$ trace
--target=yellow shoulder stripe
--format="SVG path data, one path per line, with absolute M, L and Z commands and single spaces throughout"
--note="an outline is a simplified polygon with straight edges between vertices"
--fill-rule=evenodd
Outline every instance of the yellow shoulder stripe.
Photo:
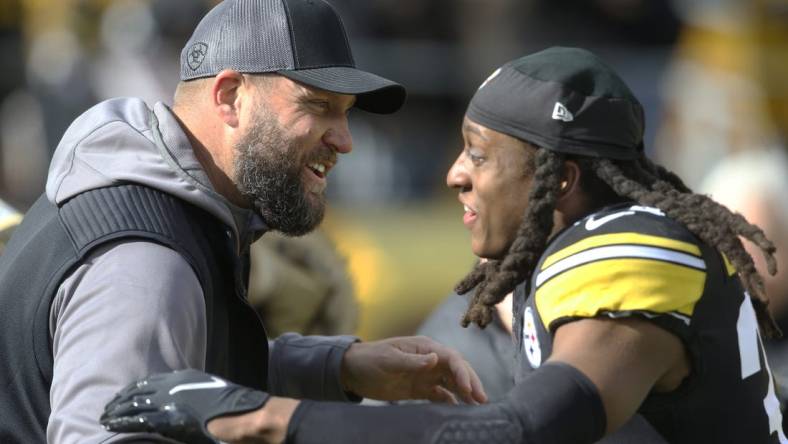
M 721 253 L 724 263 L 726 270 L 727 276 L 731 276 L 738 272 L 729 260 L 726 255 Z
M 603 312 L 646 311 L 654 313 L 676 313 L 691 317 L 696 303 L 703 294 L 706 276 L 705 271 L 663 261 L 637 258 L 621 258 L 587 263 L 560 274 L 549 280 L 537 289 L 535 296 L 537 310 L 545 326 L 549 328 L 555 320 L 565 317 L 593 317 Z
M 660 247 L 685 252 L 701 258 L 700 248 L 697 245 L 673 239 L 658 236 L 629 232 L 627 233 L 617 233 L 597 235 L 583 239 L 549 256 L 542 265 L 541 269 L 543 270 L 558 261 L 579 252 L 595 247 L 620 244 L 633 244 Z

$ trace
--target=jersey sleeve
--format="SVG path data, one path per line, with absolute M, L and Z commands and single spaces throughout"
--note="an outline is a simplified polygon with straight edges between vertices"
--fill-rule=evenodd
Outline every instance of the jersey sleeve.
M 615 318 L 637 315 L 642 317 L 664 321 L 674 333 L 686 337 L 696 304 L 703 294 L 706 280 L 706 265 L 699 245 L 689 232 L 663 215 L 653 212 L 626 211 L 620 209 L 618 213 L 595 215 L 574 225 L 547 251 L 535 274 L 535 302 L 543 324 L 552 332 L 563 323 L 576 319 L 605 316 Z M 606 216 L 610 222 L 604 225 L 600 224 Z

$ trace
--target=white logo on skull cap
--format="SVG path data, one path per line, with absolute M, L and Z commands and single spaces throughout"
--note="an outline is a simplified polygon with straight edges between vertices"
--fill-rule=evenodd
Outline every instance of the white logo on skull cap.
M 560 102 L 556 102 L 552 115 L 552 119 L 559 120 L 566 122 L 571 122 L 574 118 L 572 113 Z
M 479 90 L 486 86 L 489 82 L 499 75 L 502 69 L 502 68 L 498 67 L 493 73 L 489 75 L 485 81 L 480 85 Z

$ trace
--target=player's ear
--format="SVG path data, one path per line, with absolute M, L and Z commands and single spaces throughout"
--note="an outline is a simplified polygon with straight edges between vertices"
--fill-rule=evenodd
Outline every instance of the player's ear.
M 559 187 L 559 195 L 558 197 L 559 201 L 569 198 L 580 192 L 580 181 L 581 171 L 579 165 L 573 160 L 565 160 L 562 171 L 562 175 Z

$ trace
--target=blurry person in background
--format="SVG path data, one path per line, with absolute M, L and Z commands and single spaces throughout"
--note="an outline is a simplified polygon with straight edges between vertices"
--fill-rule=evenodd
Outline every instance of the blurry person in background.
M 19 212 L 4 201 L 0 200 L 0 255 L 4 251 L 6 243 L 7 243 L 16 227 L 21 223 L 23 216 Z
M 334 244 L 322 230 L 318 229 L 304 236 L 292 237 L 270 232 L 251 245 L 251 263 L 248 301 L 258 311 L 269 335 L 274 338 L 288 331 L 311 335 L 327 335 L 350 334 L 356 331 L 359 311 L 352 280 L 347 268 L 346 261 L 338 252 Z
M 457 293 L 475 292 L 461 322 L 485 327 L 493 321 L 497 305 L 512 291 L 517 366 L 515 387 L 500 401 L 481 406 L 414 405 L 373 407 L 283 399 L 225 381 L 222 389 L 176 393 L 181 384 L 208 384 L 213 376 L 193 372 L 157 374 L 127 386 L 106 408 L 101 422 L 116 430 L 155 430 L 169 436 L 233 442 L 280 442 L 286 431 L 287 443 L 560 443 L 738 442 L 786 443 L 780 407 L 760 336 L 776 337 L 781 333 L 768 311 L 764 282 L 740 241 L 740 235 L 755 243 L 773 272 L 775 247 L 761 229 L 704 195 L 693 193 L 677 175 L 652 162 L 644 153 L 644 110 L 622 79 L 598 57 L 583 49 L 555 47 L 511 61 L 494 71 L 473 96 L 462 124 L 464 145 L 447 176 L 447 184 L 458 192 L 474 255 L 489 260 L 476 266 L 456 288 Z M 267 405 L 247 414 L 233 415 L 234 397 L 267 397 Z
M 285 334 L 269 343 L 261 320 L 248 303 L 249 244 L 269 230 L 295 236 L 314 230 L 323 219 L 328 172 L 353 146 L 347 118 L 352 107 L 384 115 L 398 110 L 405 101 L 405 89 L 395 82 L 356 68 L 341 20 L 329 4 L 321 0 L 225 0 L 203 17 L 180 54 L 180 78 L 171 107 L 160 101 L 151 107 L 140 98 L 119 98 L 101 102 L 78 117 L 62 137 L 51 162 L 46 189 L 16 229 L 0 260 L 0 442 L 69 443 L 164 440 L 154 435 L 123 436 L 104 430 L 98 421 L 102 406 L 123 386 L 150 373 L 189 368 L 205 370 L 271 393 L 299 398 L 350 401 L 365 397 L 389 400 L 411 398 L 484 401 L 484 393 L 468 364 L 455 352 L 425 338 L 398 338 L 365 343 L 352 336 L 323 337 Z M 234 399 L 236 413 L 260 407 L 266 399 L 256 395 Z M 184 385 L 175 392 L 196 393 L 201 386 Z
M 756 269 L 763 275 L 769 310 L 783 332 L 788 331 L 788 197 L 788 153 L 783 149 L 754 149 L 733 153 L 720 160 L 701 183 L 700 190 L 761 227 L 768 238 L 772 240 L 776 249 L 774 264 L 770 264 L 757 254 L 757 246 L 745 241 L 744 246 L 753 258 Z M 777 384 L 777 394 L 785 404 L 788 399 L 788 341 L 784 338 L 769 340 L 764 343 L 769 362 Z M 776 265 L 776 275 L 771 272 Z
M 512 294 L 508 295 L 495 306 L 491 322 L 483 329 L 473 323 L 464 329 L 459 323 L 467 309 L 471 298 L 471 294 L 461 295 L 452 292 L 429 315 L 416 331 L 416 335 L 424 335 L 458 351 L 472 366 L 481 380 L 489 399 L 495 401 L 503 398 L 514 386 L 515 353 L 513 331 Z
M 788 88 L 784 87 L 788 74 L 788 16 L 785 11 L 786 5 L 783 0 L 747 1 L 743 0 L 721 1 L 692 1 L 674 0 L 673 4 L 684 25 L 678 38 L 668 70 L 661 83 L 664 110 L 655 141 L 655 158 L 682 177 L 690 187 L 697 187 L 719 159 L 740 151 L 748 151 L 756 147 L 783 149 L 788 138 Z

